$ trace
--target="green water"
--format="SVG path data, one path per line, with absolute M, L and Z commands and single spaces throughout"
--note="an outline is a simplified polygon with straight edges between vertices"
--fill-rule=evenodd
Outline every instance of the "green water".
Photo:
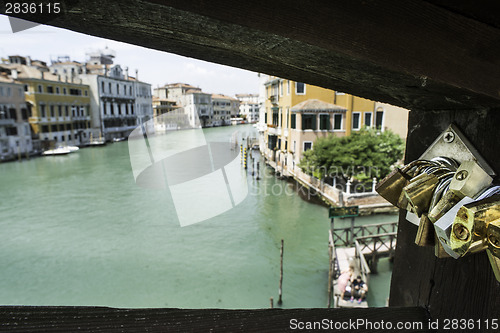
M 327 208 L 306 202 L 296 195 L 290 195 L 294 185 L 274 178 L 270 170 L 263 169 L 267 176 L 258 181 L 249 179 L 250 191 L 246 199 L 237 207 L 207 221 L 180 228 L 169 191 L 142 189 L 135 184 L 130 165 L 127 141 L 98 148 L 87 148 L 66 156 L 34 158 L 26 161 L 0 164 L 0 305 L 94 305 L 120 307 L 239 308 L 269 308 L 270 298 L 278 299 L 280 240 L 285 240 L 283 296 L 283 307 L 325 307 L 328 269 L 328 227 Z M 381 265 L 379 275 L 372 276 L 370 282 L 371 306 L 385 306 L 390 280 L 390 265 Z M 207 136 L 229 138 L 235 127 L 205 130 Z M 369 221 L 394 221 L 395 216 L 382 215 L 374 218 L 360 218 L 359 224 Z M 287 190 L 271 192 L 274 185 Z

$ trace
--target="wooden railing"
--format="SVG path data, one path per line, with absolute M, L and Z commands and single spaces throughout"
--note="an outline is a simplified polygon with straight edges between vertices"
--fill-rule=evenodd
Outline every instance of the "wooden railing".
M 380 234 L 393 233 L 397 232 L 397 222 L 385 222 L 385 223 L 356 226 L 352 225 L 348 227 L 336 228 L 333 229 L 333 235 L 332 235 L 334 243 L 338 246 L 352 246 L 355 239 L 362 237 Z

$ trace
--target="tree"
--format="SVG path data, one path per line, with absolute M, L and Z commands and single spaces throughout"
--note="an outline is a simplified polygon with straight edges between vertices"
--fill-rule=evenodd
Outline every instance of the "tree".
M 359 131 L 353 132 L 350 136 L 338 137 L 332 135 L 324 138 L 320 138 L 316 140 L 312 149 L 305 152 L 299 166 L 303 171 L 320 179 L 337 177 L 346 180 L 352 178 L 362 183 L 370 181 L 374 177 L 381 179 L 391 172 L 391 166 L 396 162 L 402 158 L 404 149 L 404 142 L 398 135 L 389 130 L 382 132 L 376 129 L 364 128 Z

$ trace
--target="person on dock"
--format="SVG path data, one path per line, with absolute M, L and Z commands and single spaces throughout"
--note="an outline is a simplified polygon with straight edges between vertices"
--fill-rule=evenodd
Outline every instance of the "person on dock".
M 363 301 L 366 296 L 366 294 L 368 290 L 367 284 L 362 280 L 361 276 L 358 275 L 356 279 L 352 282 L 351 287 L 352 292 L 351 301 L 352 303 L 354 300 L 354 298 L 357 298 L 357 302 L 360 303 Z
M 353 268 L 351 265 L 348 270 L 342 272 L 337 281 L 338 287 L 341 294 L 340 299 L 344 300 L 344 295 L 347 287 L 352 283 L 353 272 Z

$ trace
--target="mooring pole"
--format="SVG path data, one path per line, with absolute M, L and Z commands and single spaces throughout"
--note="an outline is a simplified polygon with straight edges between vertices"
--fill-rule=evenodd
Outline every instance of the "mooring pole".
M 273 297 L 270 297 L 270 307 L 271 309 L 274 308 L 274 302 Z
M 280 263 L 280 275 L 279 290 L 279 294 L 278 305 L 281 305 L 282 303 L 282 291 L 283 273 L 283 259 L 284 245 L 284 241 L 285 240 L 281 239 L 281 243 L 280 258 L 281 256 Z

